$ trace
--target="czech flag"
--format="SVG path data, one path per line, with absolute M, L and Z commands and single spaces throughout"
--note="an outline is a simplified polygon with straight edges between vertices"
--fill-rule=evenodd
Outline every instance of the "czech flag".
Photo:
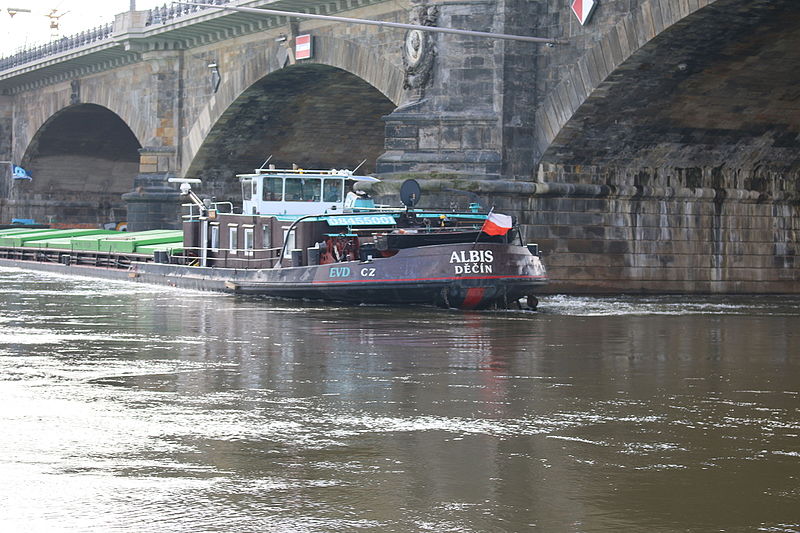
M 513 227 L 513 221 L 511 216 L 490 212 L 481 229 L 482 232 L 493 236 L 505 235 Z

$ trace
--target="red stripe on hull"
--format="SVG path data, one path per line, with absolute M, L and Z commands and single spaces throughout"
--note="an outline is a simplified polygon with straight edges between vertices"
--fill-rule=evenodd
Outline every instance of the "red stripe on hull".
M 464 299 L 461 307 L 465 309 L 473 309 L 479 305 L 483 297 L 485 290 L 484 288 L 469 288 Z
M 342 280 L 316 280 L 312 282 L 313 284 L 350 283 L 362 283 L 366 282 L 373 283 L 380 282 L 384 283 L 401 282 L 436 281 L 474 280 L 510 279 L 527 279 L 536 280 L 547 279 L 547 276 L 462 276 L 460 277 L 441 277 L 419 278 L 387 279 L 364 279 Z

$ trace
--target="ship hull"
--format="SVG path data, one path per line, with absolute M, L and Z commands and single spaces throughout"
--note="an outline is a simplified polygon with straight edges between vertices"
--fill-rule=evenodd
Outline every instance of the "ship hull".
M 545 270 L 538 256 L 534 255 L 525 247 L 506 244 L 482 243 L 435 245 L 400 250 L 396 255 L 364 261 L 351 261 L 322 265 L 264 269 L 211 268 L 149 262 L 133 263 L 129 269 L 121 269 L 6 259 L 0 259 L 0 265 L 13 266 L 107 279 L 118 279 L 192 289 L 295 299 L 323 300 L 356 304 L 431 305 L 448 308 L 479 309 L 511 306 L 521 298 L 533 296 L 547 280 Z

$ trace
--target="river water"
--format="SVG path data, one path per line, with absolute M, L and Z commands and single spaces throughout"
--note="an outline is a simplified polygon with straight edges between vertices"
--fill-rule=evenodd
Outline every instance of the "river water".
M 543 298 L 538 312 L 456 312 L 419 308 L 352 307 L 267 300 L 44 275 L 0 268 L 0 531 L 449 532 L 563 531 L 800 531 L 800 297 L 697 297 Z

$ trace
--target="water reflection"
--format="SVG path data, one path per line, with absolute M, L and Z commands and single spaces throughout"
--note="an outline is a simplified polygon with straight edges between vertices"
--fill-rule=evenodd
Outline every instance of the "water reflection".
M 0 269 L 0 328 L 0 391 L 6 406 L 0 413 L 2 458 L 4 525 L 11 528 L 95 530 L 246 531 L 463 531 L 776 530 L 800 530 L 798 376 L 798 299 L 777 297 L 757 300 L 646 298 L 588 299 L 556 297 L 543 300 L 541 313 L 461 313 L 415 308 L 343 307 L 221 296 L 111 283 L 99 284 Z

